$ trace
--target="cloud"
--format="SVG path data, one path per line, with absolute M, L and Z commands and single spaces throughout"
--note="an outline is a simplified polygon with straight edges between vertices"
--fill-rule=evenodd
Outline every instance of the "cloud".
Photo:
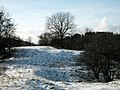
M 107 21 L 107 17 L 104 17 L 100 22 L 96 28 L 95 27 L 95 31 L 104 32 L 109 31 L 108 22 Z

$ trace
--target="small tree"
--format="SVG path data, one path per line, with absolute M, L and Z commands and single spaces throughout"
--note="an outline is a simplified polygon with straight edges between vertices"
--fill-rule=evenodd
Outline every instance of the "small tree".
M 47 27 L 48 31 L 49 29 L 51 34 L 56 34 L 53 36 L 56 36 L 59 40 L 60 38 L 60 48 L 63 48 L 63 40 L 66 35 L 70 33 L 67 31 L 74 29 L 75 27 L 74 21 L 74 17 L 71 13 L 67 12 L 60 12 L 58 13 L 57 13 L 53 15 L 52 16 L 47 18 L 46 25 L 46 29 Z

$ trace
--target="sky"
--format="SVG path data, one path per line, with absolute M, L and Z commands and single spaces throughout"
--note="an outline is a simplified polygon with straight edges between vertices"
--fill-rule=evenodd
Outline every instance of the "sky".
M 16 25 L 16 35 L 20 36 L 22 39 L 26 40 L 29 38 L 27 37 L 32 37 L 32 41 L 35 43 L 39 42 L 38 41 L 38 36 L 40 35 L 46 31 L 45 28 L 46 17 L 50 16 L 55 13 L 60 12 L 68 12 L 72 13 L 75 17 L 75 23 L 76 23 L 78 28 L 85 27 L 91 27 L 93 28 L 98 26 L 101 21 L 105 20 L 107 20 L 103 22 L 107 22 L 112 25 L 120 25 L 120 0 L 0 0 L 0 7 L 4 7 L 9 13 L 12 18 L 14 19 Z

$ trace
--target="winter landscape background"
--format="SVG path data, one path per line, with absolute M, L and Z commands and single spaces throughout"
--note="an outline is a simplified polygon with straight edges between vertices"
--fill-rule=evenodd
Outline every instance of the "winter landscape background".
M 120 0 L 58 0 L 43 0 L 45 1 L 39 0 L 34 1 L 32 0 L 0 0 L 0 90 L 120 90 L 120 20 L 120 12 L 119 14 L 120 6 Z

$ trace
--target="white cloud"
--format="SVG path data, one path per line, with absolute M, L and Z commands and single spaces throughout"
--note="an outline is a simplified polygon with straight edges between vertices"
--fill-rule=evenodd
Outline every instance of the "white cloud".
M 95 29 L 95 31 L 104 32 L 109 31 L 108 23 L 107 18 L 108 17 L 104 17 L 100 22 L 98 25 Z

